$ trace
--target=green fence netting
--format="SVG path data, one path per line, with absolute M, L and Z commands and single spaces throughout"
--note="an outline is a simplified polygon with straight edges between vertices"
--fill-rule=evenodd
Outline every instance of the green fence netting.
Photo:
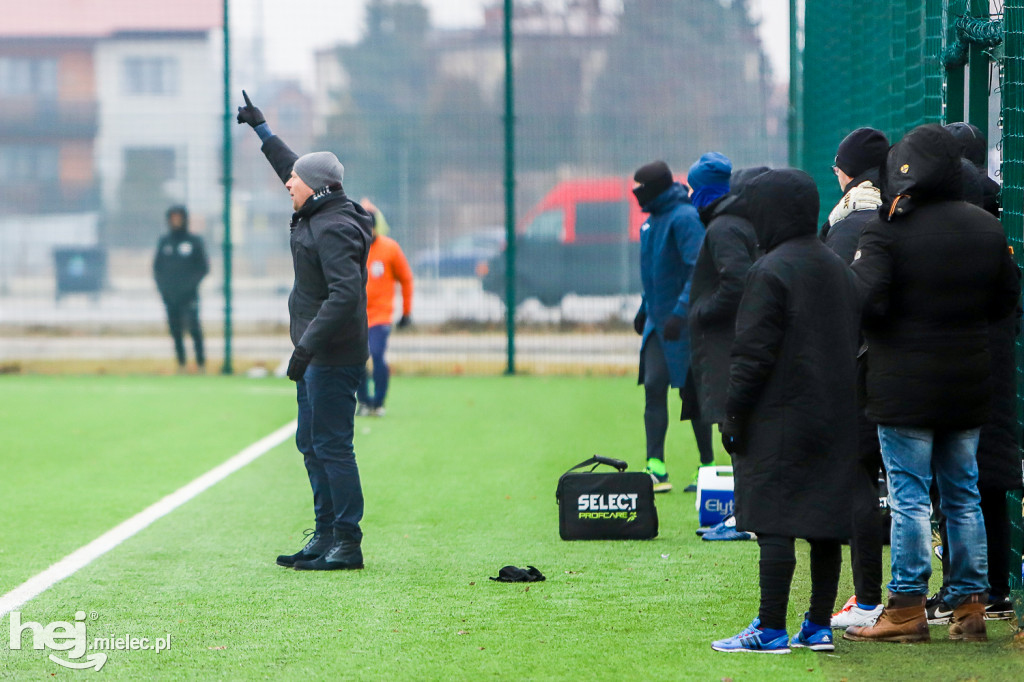
M 941 88 L 942 0 L 897 0 L 873 5 L 871 11 L 864 11 L 863 3 L 847 0 L 806 0 L 803 31 L 802 157 L 798 164 L 816 179 L 822 199 L 822 221 L 842 194 L 831 170 L 836 147 L 846 134 L 857 127 L 870 126 L 883 130 L 892 139 L 897 139 L 905 132 L 918 124 L 941 121 Z M 856 55 L 871 55 L 870 59 L 861 59 Z
M 1020 0 L 1008 0 L 1004 6 L 1004 52 L 1000 64 L 1002 143 L 1002 189 L 1003 223 L 1019 265 L 1024 265 L 1024 163 L 1024 3 Z M 1022 581 L 1024 545 L 1024 526 L 1021 494 L 1008 495 L 1008 511 L 1012 525 L 1010 578 L 1011 591 L 1019 623 L 1024 625 L 1024 585 Z M 1018 425 L 1024 424 L 1024 348 L 1018 340 L 1017 378 L 1018 382 Z

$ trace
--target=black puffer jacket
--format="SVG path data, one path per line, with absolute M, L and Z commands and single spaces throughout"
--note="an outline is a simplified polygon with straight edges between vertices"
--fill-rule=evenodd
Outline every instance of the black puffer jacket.
M 803 171 L 785 169 L 768 172 L 751 181 L 747 191 L 750 202 L 750 217 L 766 254 L 751 267 L 738 313 L 726 410 L 746 422 L 743 449 L 733 457 L 737 529 L 804 538 L 839 539 L 850 537 L 848 489 L 857 461 L 856 359 L 859 315 L 855 282 L 848 266 L 815 236 L 819 201 L 814 181 Z
M 870 222 L 862 236 L 853 268 L 865 299 L 864 332 L 870 348 L 867 375 L 868 417 L 878 424 L 961 430 L 979 427 L 989 421 L 991 392 L 988 324 L 1006 317 L 1015 310 L 1020 292 L 1019 279 L 1000 223 L 985 211 L 958 199 L 963 194 L 959 145 L 949 132 L 936 124 L 915 128 L 890 150 L 886 168 L 886 202 L 880 209 L 881 220 Z
M 295 277 L 289 300 L 290 333 L 293 344 L 302 346 L 313 354 L 312 364 L 333 365 L 359 365 L 366 362 L 368 355 L 366 300 L 367 258 L 372 238 L 373 219 L 359 204 L 349 200 L 339 184 L 335 190 L 314 195 L 293 215 L 290 241 Z M 262 150 L 282 181 L 287 181 L 298 156 L 276 135 L 264 141 Z
M 696 393 L 684 399 L 684 409 L 689 401 L 694 401 L 700 410 L 683 412 L 683 419 L 699 416 L 712 424 L 724 421 L 730 359 L 729 354 L 735 335 L 735 321 L 748 270 L 761 254 L 753 226 L 741 212 L 743 190 L 751 179 L 767 171 L 765 167 L 738 170 L 732 174 L 730 192 L 701 212 L 702 221 L 707 225 L 705 237 L 698 255 L 691 282 L 691 301 L 689 322 L 691 342 L 691 380 L 689 385 Z

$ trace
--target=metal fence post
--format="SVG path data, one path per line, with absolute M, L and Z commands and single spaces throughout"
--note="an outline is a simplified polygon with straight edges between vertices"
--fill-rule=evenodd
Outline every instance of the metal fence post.
M 972 42 L 969 49 L 968 117 L 968 121 L 979 128 L 987 137 L 988 127 L 988 112 L 989 96 L 988 92 L 990 68 L 989 58 L 982 46 Z M 971 16 L 980 19 L 989 17 L 989 5 L 988 0 L 971 0 Z
M 506 256 L 505 289 L 507 349 L 507 364 L 505 374 L 510 375 L 515 374 L 515 326 L 516 304 L 515 279 L 516 270 L 515 207 L 515 123 L 512 15 L 513 17 L 513 0 L 505 0 L 504 7 L 505 104 L 504 123 L 505 145 L 505 167 L 504 171 L 505 203 Z
M 230 80 L 230 41 L 229 0 L 223 0 L 223 75 L 224 97 L 223 138 L 222 163 L 223 169 L 223 238 L 222 249 L 224 273 L 223 293 L 224 297 L 224 357 L 221 373 L 227 375 L 233 374 L 232 357 L 232 262 L 231 209 L 233 171 L 232 160 Z

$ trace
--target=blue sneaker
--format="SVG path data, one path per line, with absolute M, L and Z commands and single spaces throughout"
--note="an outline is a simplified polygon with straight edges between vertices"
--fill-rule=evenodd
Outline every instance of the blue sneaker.
M 733 653 L 734 652 L 767 653 L 772 654 L 790 654 L 789 638 L 785 630 L 771 629 L 761 629 L 759 618 L 755 618 L 753 622 L 748 627 L 738 634 L 732 637 L 712 642 L 712 648 L 716 651 Z
M 731 514 L 722 521 L 714 525 L 697 528 L 695 532 L 699 537 L 713 531 L 718 531 L 727 527 L 727 524 L 731 523 L 734 525 L 735 522 Z
M 702 540 L 709 541 L 739 541 L 756 539 L 756 535 L 751 532 L 741 531 L 737 531 L 735 527 L 736 523 L 735 517 L 731 516 L 724 521 L 702 535 Z
M 813 651 L 834 651 L 835 649 L 832 632 L 830 626 L 822 626 L 811 623 L 807 618 L 805 613 L 805 619 L 798 633 L 794 635 L 790 642 L 790 646 L 794 648 L 807 648 Z

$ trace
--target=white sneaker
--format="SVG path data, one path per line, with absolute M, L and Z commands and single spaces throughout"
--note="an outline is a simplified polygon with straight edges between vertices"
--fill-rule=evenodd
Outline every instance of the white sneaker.
M 881 604 L 872 609 L 863 609 L 856 605 L 856 597 L 851 597 L 841 610 L 831 617 L 831 627 L 837 629 L 845 629 L 851 626 L 855 626 L 870 627 L 874 625 L 882 613 L 883 607 Z
M 385 407 L 377 407 L 372 410 L 371 415 L 379 418 L 385 416 L 386 412 Z

